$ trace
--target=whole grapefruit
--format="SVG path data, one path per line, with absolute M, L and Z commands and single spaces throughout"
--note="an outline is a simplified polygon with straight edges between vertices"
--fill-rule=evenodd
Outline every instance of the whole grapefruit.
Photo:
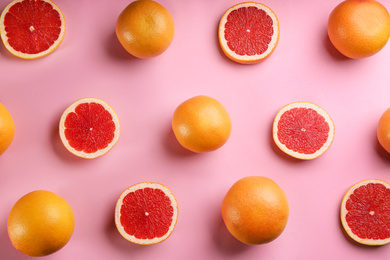
M 73 210 L 66 200 L 53 192 L 42 190 L 38 190 L 29 193 L 20 198 L 14 205 L 9 214 L 7 225 L 9 238 L 16 249 L 25 254 L 31 256 L 45 256 L 53 253 L 65 246 L 72 236 L 75 224 Z
M 388 10 L 380 3 L 374 0 L 345 0 L 335 7 L 329 16 L 327 29 L 330 40 L 337 50 L 347 57 L 356 59 L 368 57 L 373 55 L 380 51 L 386 44 L 390 35 L 390 16 Z
M 289 211 L 289 207 L 287 198 L 284 192 L 277 183 L 267 177 L 255 176 L 249 176 L 238 180 L 228 191 L 223 200 L 221 210 L 223 219 L 226 226 L 229 231 L 235 238 L 244 243 L 249 244 L 262 244 L 270 242 L 277 238 L 284 230 L 288 221 Z
M 377 128 L 377 137 L 379 142 L 384 149 L 389 153 L 390 153 L 390 108 L 388 108 L 382 115 L 379 120 Z
M 13 140 L 15 132 L 15 127 L 13 119 L 11 115 L 7 109 L 4 105 L 0 103 L 0 155 L 6 151 L 11 144 Z
M 149 58 L 157 56 L 165 52 L 173 41 L 174 33 L 174 23 L 173 18 L 169 11 L 162 5 L 152 0 L 139 0 L 131 3 L 122 11 L 117 20 L 116 25 L 116 34 L 119 41 L 126 51 L 138 58 Z
M 200 153 L 213 151 L 224 145 L 227 141 L 231 132 L 231 121 L 228 112 L 220 102 L 215 99 L 208 96 L 201 95 L 190 98 L 179 105 L 174 112 L 172 120 L 172 129 L 179 143 L 185 148 L 193 152 Z

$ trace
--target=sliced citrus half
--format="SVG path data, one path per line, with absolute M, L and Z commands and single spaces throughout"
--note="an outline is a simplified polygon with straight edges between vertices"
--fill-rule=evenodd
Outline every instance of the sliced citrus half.
M 228 58 L 239 63 L 246 64 L 252 64 L 257 63 L 269 56 L 274 50 L 278 43 L 280 30 L 278 18 L 270 8 L 260 3 L 254 2 L 243 2 L 229 8 L 223 15 L 220 21 L 218 35 L 221 48 Z
M 333 140 L 335 129 L 333 121 L 327 112 L 317 105 L 309 102 L 294 102 L 283 107 L 277 114 L 274 120 L 273 127 L 273 138 L 276 144 L 282 151 L 291 156 L 300 159 L 308 160 L 316 158 L 324 153 L 330 146 Z
M 0 17 L 0 29 L 2 41 L 7 49 L 16 56 L 26 59 L 36 59 L 47 55 L 54 51 L 60 44 L 64 38 L 65 30 L 65 19 L 63 14 L 59 7 L 50 0 L 14 0 L 5 7 Z
M 115 224 L 120 234 L 129 241 L 137 244 L 148 245 L 159 243 L 168 238 L 172 233 L 177 222 L 178 214 L 178 206 L 176 198 L 173 194 L 166 186 L 159 183 L 149 182 L 142 182 L 134 185 L 125 190 L 120 196 L 117 202 L 115 210 Z
M 80 157 L 90 159 L 104 155 L 115 145 L 119 138 L 120 134 L 120 125 L 119 120 L 114 111 L 106 102 L 96 98 L 84 98 L 75 102 L 65 110 L 60 119 L 59 130 L 60 137 L 65 147 L 73 154 Z
M 341 222 L 347 234 L 354 240 L 359 243 L 367 245 L 383 245 L 390 242 L 390 184 L 384 181 L 376 179 L 368 179 L 355 184 L 348 190 L 343 199 L 341 205 Z

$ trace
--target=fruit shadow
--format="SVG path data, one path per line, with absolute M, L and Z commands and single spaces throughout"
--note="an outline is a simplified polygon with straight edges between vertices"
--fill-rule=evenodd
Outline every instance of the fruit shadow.
M 246 244 L 241 242 L 231 235 L 225 225 L 221 215 L 219 214 L 218 213 L 218 218 L 216 218 L 216 222 L 214 226 L 215 228 L 213 236 L 213 239 L 217 249 L 222 253 L 228 256 L 234 255 L 238 255 L 251 249 L 254 246 L 248 245 Z
M 116 60 L 128 61 L 139 60 L 141 60 L 132 55 L 127 52 L 120 43 L 116 35 L 115 31 L 109 35 L 108 36 L 105 43 L 105 48 L 108 55 L 110 57 Z
M 269 144 L 273 152 L 279 157 L 289 163 L 293 163 L 298 164 L 303 163 L 307 160 L 302 160 L 288 155 L 281 150 L 275 143 L 274 139 L 273 138 L 273 134 L 272 130 L 271 130 L 269 134 Z M 272 121 L 270 128 L 268 129 L 272 129 L 273 128 L 273 123 Z
M 19 260 L 26 259 L 31 259 L 31 257 L 29 257 L 21 253 L 15 248 L 13 246 L 8 236 L 8 233 L 6 229 L 6 225 L 3 225 L 3 227 L 0 231 L 0 247 L 1 257 L 6 257 L 6 259 L 21 259 Z
M 353 60 L 345 56 L 336 49 L 330 40 L 329 36 L 328 35 L 327 28 L 325 27 L 323 35 L 324 35 L 323 43 L 324 47 L 324 48 L 332 59 L 336 61 L 350 61 Z
M 66 149 L 61 140 L 59 134 L 59 126 L 57 121 L 53 120 L 53 124 L 50 139 L 54 151 L 57 156 L 68 163 L 80 163 L 86 161 L 88 160 L 76 156 L 71 153 Z
M 338 210 L 336 210 L 336 216 L 339 221 L 338 220 L 339 226 L 339 228 L 344 236 L 348 243 L 357 248 L 360 248 L 364 250 L 377 250 L 382 246 L 375 246 L 365 245 L 357 242 L 351 238 L 345 230 L 342 224 L 340 216 L 340 211 Z M 340 203 L 339 205 L 341 205 L 341 200 Z
M 116 200 L 113 200 L 111 204 L 115 206 L 110 209 L 111 210 L 107 210 L 107 212 L 105 232 L 107 239 L 112 246 L 119 250 L 123 252 L 128 252 L 128 253 L 147 249 L 147 247 L 148 246 L 135 244 L 129 241 L 128 241 L 123 237 L 121 235 L 117 229 L 115 223 L 115 215 L 113 214 L 115 211 Z
M 163 146 L 170 155 L 177 157 L 186 157 L 201 156 L 201 155 L 188 150 L 183 147 L 177 140 L 172 129 L 171 125 L 170 124 L 166 127 L 166 131 L 162 138 Z
M 390 167 L 390 153 L 389 153 L 382 147 L 377 138 L 375 133 L 373 140 L 374 148 L 376 152 L 379 157 L 383 162 L 388 164 Z

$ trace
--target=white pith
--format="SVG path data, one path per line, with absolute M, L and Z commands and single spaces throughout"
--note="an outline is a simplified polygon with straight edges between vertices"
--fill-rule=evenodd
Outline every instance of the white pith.
M 0 31 L 2 40 L 6 48 L 12 53 L 16 56 L 26 59 L 33 59 L 45 56 L 49 54 L 55 50 L 59 45 L 62 41 L 64 37 L 66 25 L 64 16 L 62 12 L 56 4 L 49 0 L 40 0 L 48 3 L 52 6 L 54 10 L 58 11 L 60 18 L 62 26 L 62 29 L 59 35 L 57 40 L 46 50 L 42 52 L 34 54 L 28 54 L 18 51 L 17 51 L 8 43 L 8 39 L 7 34 L 5 30 L 4 22 L 5 16 L 13 5 L 20 2 L 22 2 L 25 0 L 15 0 L 13 1 L 7 5 L 1 14 L 0 19 Z
M 277 114 L 274 120 L 273 127 L 273 138 L 276 144 L 281 150 L 295 158 L 306 160 L 310 160 L 316 158 L 325 152 L 330 146 L 334 138 L 334 134 L 335 130 L 334 124 L 331 118 L 327 112 L 323 109 L 317 105 L 309 102 L 297 102 L 291 103 L 283 107 Z M 285 112 L 294 108 L 310 108 L 314 110 L 319 114 L 324 117 L 325 121 L 328 123 L 329 127 L 328 139 L 319 150 L 314 153 L 310 154 L 299 153 L 289 149 L 286 145 L 280 142 L 277 136 L 278 128 L 278 124 L 281 117 Z
M 245 61 L 260 60 L 268 56 L 275 48 L 279 38 L 279 23 L 278 19 L 272 10 L 268 7 L 264 5 L 259 3 L 249 2 L 244 2 L 246 3 L 241 3 L 231 7 L 225 12 L 220 21 L 219 33 L 218 33 L 221 44 L 225 46 L 224 50 L 228 52 L 230 55 L 236 59 Z M 233 51 L 228 47 L 227 41 L 224 36 L 225 24 L 226 24 L 228 15 L 234 10 L 244 7 L 251 7 L 254 6 L 259 9 L 263 10 L 272 18 L 273 22 L 273 26 L 274 34 L 270 43 L 269 43 L 267 51 L 259 55 L 239 55 Z
M 171 191 L 165 186 L 159 183 L 149 182 L 145 182 L 143 183 L 139 183 L 132 186 L 125 190 L 120 196 L 117 202 L 115 209 L 115 223 L 118 230 L 123 237 L 127 240 L 137 244 L 148 245 L 159 243 L 165 240 L 170 236 L 173 231 L 177 221 L 178 215 L 178 206 L 177 201 L 175 197 Z M 170 199 L 173 210 L 172 222 L 167 233 L 161 237 L 150 239 L 139 239 L 127 233 L 120 222 L 122 202 L 124 198 L 128 193 L 133 192 L 137 190 L 146 188 L 150 188 L 162 190 Z
M 84 98 L 75 102 L 66 109 L 62 115 L 60 121 L 59 126 L 59 130 L 60 138 L 65 147 L 72 153 L 77 156 L 88 159 L 92 159 L 103 155 L 109 151 L 117 142 L 119 138 L 120 134 L 120 125 L 119 120 L 114 111 L 107 103 L 99 99 L 95 98 Z M 93 103 L 101 104 L 112 116 L 112 119 L 115 125 L 114 139 L 109 143 L 107 147 L 98 151 L 94 153 L 86 153 L 82 151 L 78 151 L 71 146 L 70 146 L 68 141 L 65 136 L 65 120 L 68 114 L 74 112 L 76 107 L 80 104 L 85 103 Z
M 346 221 L 345 221 L 348 211 L 346 208 L 346 204 L 351 195 L 353 194 L 356 189 L 362 186 L 366 185 L 370 183 L 378 183 L 382 184 L 388 189 L 390 189 L 390 184 L 384 181 L 376 179 L 369 179 L 357 183 L 352 186 L 347 192 L 345 195 L 341 204 L 341 208 L 340 212 L 341 220 L 343 226 L 348 235 L 354 240 L 362 244 L 371 245 L 381 245 L 385 244 L 390 243 L 390 238 L 383 240 L 377 239 L 379 240 L 369 239 L 363 239 L 354 234 Z

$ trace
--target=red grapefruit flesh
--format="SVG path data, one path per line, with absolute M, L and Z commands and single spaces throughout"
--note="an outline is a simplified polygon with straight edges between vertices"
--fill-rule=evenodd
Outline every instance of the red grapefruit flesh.
M 103 155 L 109 151 L 114 146 L 118 140 L 120 135 L 120 126 L 119 121 L 113 109 L 106 103 L 100 99 L 92 98 L 85 98 L 77 101 L 67 108 L 61 117 L 59 129 L 61 139 L 66 148 L 75 155 L 83 158 L 92 159 Z
M 33 59 L 45 56 L 54 51 L 62 41 L 65 33 L 65 19 L 59 7 L 49 0 L 14 0 L 6 6 L 1 15 L 0 20 L 0 28 L 2 41 L 7 49 L 16 56 L 27 59 Z
M 371 179 L 362 181 L 352 186 L 348 191 L 344 197 L 341 206 L 341 221 L 344 228 L 348 235 L 354 240 L 359 243 L 369 245 L 383 245 L 390 242 L 390 184 L 382 180 Z
M 120 196 L 117 202 L 115 210 L 115 221 L 117 229 L 122 236 L 129 241 L 137 244 L 148 245 L 159 243 L 163 241 L 169 237 L 173 231 L 177 221 L 178 213 L 178 207 L 176 199 L 170 190 L 162 184 L 150 182 L 144 182 L 132 186 L 125 190 Z
M 276 144 L 282 151 L 291 156 L 300 159 L 308 160 L 316 158 L 325 152 L 330 146 L 333 140 L 335 127 L 332 120 L 326 111 L 320 107 L 312 103 L 306 102 L 294 102 L 283 107 L 276 115 L 273 126 L 273 138 Z
M 262 4 L 254 2 L 245 2 L 236 5 L 230 8 L 225 12 L 220 21 L 218 34 L 221 47 L 224 53 L 231 59 L 239 63 L 246 64 L 252 64 L 257 63 L 269 56 L 275 48 L 279 39 L 279 22 L 274 12 L 268 7 Z

